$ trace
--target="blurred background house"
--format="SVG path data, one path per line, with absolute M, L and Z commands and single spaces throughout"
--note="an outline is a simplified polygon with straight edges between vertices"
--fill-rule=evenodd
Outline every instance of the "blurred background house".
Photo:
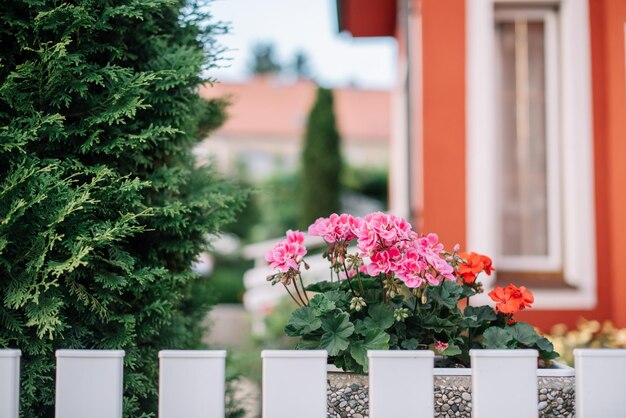
M 213 158 L 222 172 L 229 175 L 242 175 L 255 184 L 261 183 L 277 173 L 296 172 L 300 163 L 307 117 L 314 102 L 317 84 L 309 78 L 286 79 L 271 75 L 256 75 L 248 80 L 236 83 L 218 83 L 201 89 L 201 95 L 206 98 L 225 98 L 230 103 L 227 108 L 228 118 L 224 125 L 196 148 L 196 156 L 202 164 Z M 342 155 L 347 166 L 377 170 L 386 170 L 389 162 L 390 122 L 390 91 L 381 89 L 376 90 L 352 87 L 334 89 L 334 109 L 341 138 Z
M 626 327 L 626 271 L 621 265 L 621 256 L 626 250 L 626 196 L 621 188 L 626 175 L 626 75 L 625 66 L 626 0 L 336 0 L 339 27 L 356 38 L 393 37 L 398 42 L 397 79 L 392 101 L 391 210 L 410 217 L 421 231 L 436 231 L 447 246 L 460 243 L 461 247 L 493 256 L 497 274 L 484 282 L 487 289 L 495 283 L 522 283 L 535 292 L 535 308 L 522 317 L 545 329 L 557 322 L 572 326 L 582 317 L 613 321 L 619 326 Z

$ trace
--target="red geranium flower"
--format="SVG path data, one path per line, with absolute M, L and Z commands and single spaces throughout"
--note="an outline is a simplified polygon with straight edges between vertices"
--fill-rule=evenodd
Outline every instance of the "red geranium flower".
M 511 284 L 504 289 L 501 287 L 496 287 L 488 294 L 493 301 L 496 302 L 496 310 L 505 314 L 513 314 L 519 311 L 530 307 L 534 301 L 532 293 L 523 286 L 519 288 Z
M 460 263 L 458 273 L 462 278 L 464 282 L 470 284 L 475 282 L 477 275 L 483 271 L 488 275 L 490 275 L 494 269 L 492 266 L 492 261 L 489 257 L 472 252 L 473 253 L 459 253 L 459 256 L 467 262 L 465 263 Z

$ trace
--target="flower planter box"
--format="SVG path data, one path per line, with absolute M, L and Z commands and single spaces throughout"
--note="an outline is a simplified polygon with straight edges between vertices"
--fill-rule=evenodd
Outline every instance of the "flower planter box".
M 328 371 L 327 403 L 328 407 L 328 418 L 369 418 L 369 384 L 367 375 L 346 373 L 333 366 L 329 366 Z M 538 385 L 538 408 L 540 417 L 574 417 L 575 391 L 575 373 L 573 368 L 564 365 L 556 364 L 555 368 L 547 369 L 538 369 L 537 373 Z M 438 368 L 434 370 L 434 395 L 435 417 L 455 417 L 470 418 L 472 406 L 471 381 L 471 369 Z

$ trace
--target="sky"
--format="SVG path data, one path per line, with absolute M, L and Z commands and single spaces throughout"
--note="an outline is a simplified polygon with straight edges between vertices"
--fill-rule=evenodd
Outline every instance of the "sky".
M 210 8 L 215 20 L 229 22 L 231 26 L 231 33 L 220 37 L 219 42 L 229 50 L 224 56 L 230 60 L 222 65 L 228 66 L 213 71 L 210 75 L 222 82 L 244 81 L 248 77 L 253 48 L 257 43 L 272 42 L 279 62 L 284 65 L 291 63 L 297 51 L 304 51 L 307 55 L 312 73 L 320 84 L 329 87 L 337 87 L 352 85 L 364 88 L 389 89 L 394 85 L 396 76 L 396 60 L 397 48 L 394 38 L 352 38 L 349 34 L 337 32 L 335 0 L 214 0 L 211 4 Z

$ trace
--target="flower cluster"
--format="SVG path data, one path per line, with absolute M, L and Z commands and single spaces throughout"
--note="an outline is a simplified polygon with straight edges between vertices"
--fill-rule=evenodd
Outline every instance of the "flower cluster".
M 274 283 L 281 283 L 299 307 L 292 314 L 285 329 L 287 336 L 300 337 L 299 348 L 326 349 L 332 362 L 346 371 L 367 371 L 367 349 L 431 349 L 446 358 L 450 365 L 468 365 L 470 349 L 532 348 L 538 350 L 542 361 L 547 363 L 557 355 L 549 341 L 538 335 L 528 324 L 514 321 L 513 314 L 530 307 L 535 300 L 527 288 L 510 285 L 505 288 L 497 287 L 489 293 L 496 307 L 471 305 L 470 298 L 482 292 L 482 285 L 477 278 L 481 274 L 491 275 L 494 270 L 491 258 L 472 252 L 459 252 L 459 245 L 448 253 L 436 234 L 419 235 L 407 221 L 390 214 L 376 212 L 361 218 L 341 213 L 318 219 L 308 228 L 309 235 L 321 237 L 328 246 L 323 256 L 331 263 L 330 280 L 303 286 L 301 270 L 308 267 L 303 258 L 307 253 L 302 232 L 288 231 L 287 236 L 266 254 L 266 259 L 277 272 L 267 278 Z
M 489 297 L 496 303 L 495 310 L 504 314 L 511 315 L 531 306 L 534 301 L 534 297 L 530 291 L 523 286 L 519 287 L 519 288 L 511 284 L 504 288 L 498 286 L 488 293 Z
M 348 243 L 356 239 L 363 266 L 360 270 L 371 276 L 394 276 L 403 282 L 408 288 L 417 288 L 426 283 L 434 285 L 439 284 L 443 279 L 455 280 L 454 269 L 440 255 L 444 245 L 438 243 L 437 234 L 429 234 L 423 237 L 418 236 L 407 221 L 394 215 L 375 212 L 362 219 L 346 214 L 339 215 L 334 214 L 327 218 L 319 218 L 309 228 L 309 235 L 322 237 L 329 245 L 331 257 L 338 257 L 342 262 Z M 348 277 L 354 276 L 357 270 L 350 269 L 342 273 Z
M 492 261 L 489 257 L 472 252 L 470 253 L 459 253 L 459 257 L 465 261 L 461 263 L 460 262 L 458 274 L 466 284 L 473 284 L 475 281 L 479 273 L 484 271 L 488 276 L 495 270 L 492 266 Z
M 289 284 L 295 275 L 299 273 L 300 266 L 307 251 L 306 247 L 303 244 L 304 240 L 304 236 L 303 232 L 288 230 L 286 236 L 287 237 L 275 245 L 274 248 L 266 253 L 265 258 L 270 264 L 270 268 L 278 269 L 280 272 L 276 278 L 285 284 Z
M 326 243 L 331 244 L 339 242 L 350 242 L 356 238 L 355 231 L 359 230 L 359 218 L 356 218 L 348 214 L 333 214 L 328 218 L 318 218 L 313 224 L 309 226 L 308 231 L 309 235 L 322 237 Z

